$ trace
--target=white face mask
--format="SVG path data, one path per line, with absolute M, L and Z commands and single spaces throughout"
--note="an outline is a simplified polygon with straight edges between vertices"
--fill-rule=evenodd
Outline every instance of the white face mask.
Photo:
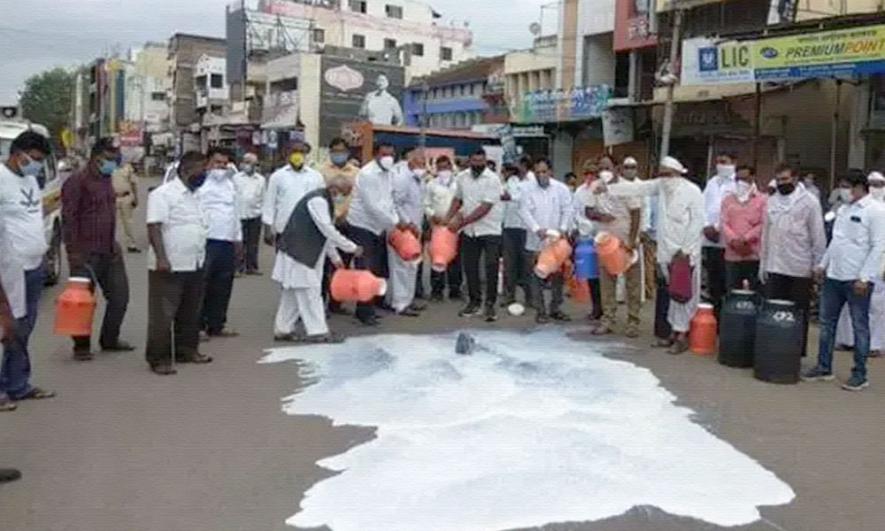
M 610 183 L 614 178 L 614 174 L 610 171 L 604 170 L 606 171 L 601 171 L 599 175 L 601 179 L 602 179 L 605 184 Z
M 634 180 L 637 176 L 638 170 L 634 168 L 625 168 L 623 171 L 623 175 L 626 179 L 630 180 Z
M 452 177 L 452 171 L 450 170 L 440 170 L 437 175 L 439 179 L 443 181 L 444 183 L 448 183 Z
M 871 186 L 870 191 L 870 195 L 875 199 L 881 201 L 885 201 L 885 187 L 876 188 Z
M 661 179 L 661 185 L 665 193 L 669 194 L 674 192 L 679 186 L 679 179 L 674 177 L 666 177 Z
M 388 171 L 394 167 L 395 161 L 394 157 L 390 156 L 384 156 L 379 161 L 381 168 Z
M 744 181 L 738 181 L 736 184 L 736 189 L 735 194 L 740 202 L 746 202 L 749 198 L 754 189 L 753 185 L 751 183 Z
M 229 178 L 230 170 L 226 169 L 214 169 L 208 172 L 208 177 L 213 180 L 217 181 L 221 181 Z
M 716 168 L 717 170 L 717 175 L 722 178 L 729 178 L 735 174 L 735 166 L 727 164 L 718 164 Z
M 840 188 L 839 192 L 839 196 L 840 200 L 844 203 L 849 203 L 853 202 L 853 196 L 851 188 Z
M 417 178 L 422 179 L 426 174 L 426 169 L 424 168 L 418 168 L 413 170 L 413 173 Z

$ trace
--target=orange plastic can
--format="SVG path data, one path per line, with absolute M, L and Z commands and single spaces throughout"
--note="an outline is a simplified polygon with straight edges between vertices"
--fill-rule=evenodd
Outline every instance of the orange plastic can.
M 631 267 L 634 262 L 634 257 L 624 247 L 622 243 L 617 237 L 605 232 L 600 232 L 595 239 L 598 259 L 607 273 L 614 276 L 623 274 Z
M 544 279 L 560 270 L 565 262 L 569 259 L 572 253 L 572 248 L 566 238 L 561 238 L 549 244 L 539 254 L 535 268 L 535 274 L 540 278 Z
M 690 348 L 692 352 L 699 355 L 708 356 L 714 355 L 717 350 L 717 321 L 714 312 L 713 306 L 709 304 L 700 304 L 697 312 L 691 323 L 690 336 Z
M 435 226 L 432 231 L 430 246 L 430 253 L 433 271 L 444 272 L 453 261 L 457 255 L 458 247 L 458 235 L 445 226 Z
M 59 297 L 56 306 L 56 317 L 54 331 L 56 335 L 76 337 L 88 336 L 92 335 L 93 318 L 96 306 L 96 299 L 91 290 L 91 280 L 83 277 L 70 277 L 65 288 Z
M 397 229 L 392 231 L 389 237 L 390 244 L 399 256 L 405 261 L 410 262 L 420 259 L 422 252 L 421 244 L 417 237 L 410 231 Z
M 332 298 L 339 302 L 368 302 L 376 297 L 385 295 L 387 288 L 386 280 L 374 276 L 371 272 L 363 270 L 355 270 L 339 269 L 332 275 L 330 290 Z

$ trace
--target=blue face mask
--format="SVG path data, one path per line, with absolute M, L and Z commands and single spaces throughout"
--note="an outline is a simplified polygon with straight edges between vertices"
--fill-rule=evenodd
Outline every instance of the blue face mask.
M 117 162 L 113 160 L 103 160 L 99 167 L 99 171 L 102 175 L 107 176 L 112 176 L 113 172 L 117 170 L 118 166 Z
M 36 161 L 25 155 L 26 159 L 25 163 L 19 165 L 19 168 L 23 176 L 31 176 L 35 177 L 39 175 L 43 169 L 43 163 L 39 161 Z
M 348 160 L 348 154 L 344 153 L 341 154 L 337 153 L 333 153 L 330 155 L 330 159 L 333 164 L 340 167 L 344 166 Z

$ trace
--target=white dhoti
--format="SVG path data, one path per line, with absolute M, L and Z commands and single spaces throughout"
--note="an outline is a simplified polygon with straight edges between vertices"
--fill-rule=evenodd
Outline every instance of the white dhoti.
M 693 287 L 691 300 L 687 303 L 683 304 L 670 300 L 667 318 L 674 332 L 681 333 L 688 333 L 690 330 L 691 322 L 697 311 L 700 302 L 701 290 L 701 274 L 700 259 L 693 261 L 699 265 L 694 266 L 693 275 Z M 666 272 L 668 266 L 662 266 Z
M 325 310 L 321 289 L 325 253 L 321 253 L 318 263 L 313 269 L 298 262 L 283 252 L 278 252 L 272 276 L 273 280 L 281 284 L 282 290 L 280 301 L 275 321 L 275 334 L 281 336 L 296 333 L 297 322 L 301 321 L 308 336 L 321 336 L 329 333 L 325 315 Z
M 411 306 L 414 300 L 416 286 L 419 261 L 409 262 L 404 261 L 396 252 L 393 248 L 388 245 L 389 280 L 388 285 L 387 302 L 396 312 L 401 312 Z
M 870 347 L 871 351 L 881 351 L 885 350 L 885 282 L 875 282 L 870 309 L 870 336 L 871 343 Z M 837 327 L 836 344 L 854 347 L 854 336 L 849 307 L 847 304 L 842 309 Z

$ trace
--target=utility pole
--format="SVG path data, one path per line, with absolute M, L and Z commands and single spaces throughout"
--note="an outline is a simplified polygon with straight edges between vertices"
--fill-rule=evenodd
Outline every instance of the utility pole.
M 669 155 L 674 109 L 674 94 L 676 85 L 678 82 L 678 76 L 675 70 L 679 58 L 681 43 L 681 33 L 684 13 L 682 9 L 676 8 L 673 13 L 673 27 L 670 51 L 669 64 L 670 73 L 672 82 L 668 86 L 664 112 L 660 156 L 662 160 Z
M 420 129 L 419 146 L 423 154 L 427 144 L 427 101 L 429 93 L 429 85 L 426 78 L 422 81 L 422 103 L 420 121 Z

